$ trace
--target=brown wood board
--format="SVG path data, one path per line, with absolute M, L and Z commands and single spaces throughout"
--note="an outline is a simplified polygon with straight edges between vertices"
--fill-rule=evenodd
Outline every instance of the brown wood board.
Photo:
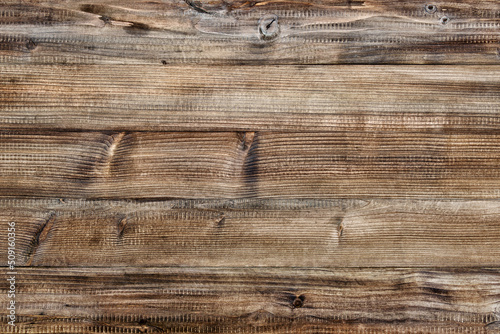
M 16 332 L 2 323 L 0 329 L 5 333 L 58 333 L 62 334 L 87 333 L 225 333 L 230 331 L 248 333 L 408 333 L 412 332 L 421 333 L 497 333 L 499 328 L 498 315 L 498 296 L 500 292 L 500 275 L 498 270 L 438 270 L 426 268 L 420 269 L 347 269 L 325 270 L 306 269 L 210 268 L 123 268 L 113 269 L 48 267 L 18 270 L 21 278 L 19 289 L 23 292 L 18 299 L 24 304 Z M 0 301 L 6 300 L 2 293 Z
M 91 132 L 45 132 L 7 131 L 0 134 L 0 164 L 4 177 L 0 179 L 0 197 L 19 196 L 77 198 L 187 198 L 325 198 L 438 198 L 499 199 L 500 156 L 492 153 L 500 149 L 499 134 L 462 134 L 408 133 L 404 135 L 387 132 L 270 133 L 266 132 L 119 132 L 113 133 Z
M 257 66 L 219 66 L 99 65 L 0 65 L 0 125 L 4 128 L 32 128 L 87 130 L 184 131 L 225 131 L 230 130 L 253 131 L 392 131 L 396 132 L 439 131 L 497 132 L 500 127 L 498 112 L 500 105 L 500 66 Z
M 209 200 L 135 201 L 30 200 L 0 200 L 0 228 L 7 230 L 7 222 L 15 221 L 17 228 L 17 266 L 61 266 L 135 267 L 168 266 L 334 268 L 378 267 L 491 267 L 500 265 L 500 204 L 496 201 L 384 200 Z M 0 251 L 7 252 L 7 244 L 1 244 Z M 0 264 L 6 265 L 6 257 Z
M 11 63 L 52 64 L 56 63 L 173 64 L 183 63 L 235 65 L 240 64 L 484 64 L 500 64 L 499 42 L 500 8 L 498 1 L 435 1 L 431 2 L 383 0 L 349 1 L 340 0 L 322 1 L 207 1 L 181 0 L 159 1 L 120 1 L 116 0 L 96 1 L 4 1 L 0 7 L 0 60 Z

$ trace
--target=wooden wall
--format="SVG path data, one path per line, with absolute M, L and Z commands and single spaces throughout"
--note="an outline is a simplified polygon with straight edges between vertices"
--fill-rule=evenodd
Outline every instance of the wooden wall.
M 0 249 L 3 277 L 7 277 L 8 223 L 16 222 L 16 327 L 8 325 L 8 281 L 0 285 L 0 333 L 238 333 L 303 334 L 340 333 L 500 333 L 500 3 L 496 0 L 411 1 L 407 0 L 253 0 L 71 0 L 1 0 L 0 11 Z

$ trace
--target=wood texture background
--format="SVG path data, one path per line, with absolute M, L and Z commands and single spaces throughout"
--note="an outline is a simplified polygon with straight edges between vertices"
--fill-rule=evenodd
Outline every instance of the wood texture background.
M 0 2 L 0 250 L 2 271 L 7 273 L 7 223 L 17 222 L 17 327 L 7 325 L 7 283 L 0 284 L 0 333 L 82 333 L 361 333 L 500 333 L 500 3 L 495 0 L 416 1 L 348 0 L 287 1 L 205 0 L 118 1 L 4 0 Z

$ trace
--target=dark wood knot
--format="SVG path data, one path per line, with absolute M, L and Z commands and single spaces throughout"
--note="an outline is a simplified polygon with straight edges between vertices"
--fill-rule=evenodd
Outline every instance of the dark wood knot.
M 450 20 L 447 16 L 444 16 L 440 18 L 440 23 L 444 25 L 448 24 Z
M 272 14 L 262 17 L 259 21 L 258 29 L 260 37 L 260 38 L 264 40 L 270 40 L 275 38 L 279 35 L 280 31 L 279 23 L 278 20 L 278 16 L 273 14 Z
M 425 5 L 425 11 L 430 14 L 435 13 L 437 10 L 437 6 L 433 4 L 429 4 Z
M 292 304 L 293 306 L 293 308 L 300 308 L 304 305 L 305 297 L 304 295 L 299 295 L 301 296 L 296 297 Z

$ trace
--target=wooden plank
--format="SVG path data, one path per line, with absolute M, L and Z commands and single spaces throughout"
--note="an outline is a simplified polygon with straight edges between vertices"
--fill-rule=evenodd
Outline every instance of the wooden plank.
M 16 222 L 16 243 L 17 266 L 48 266 L 141 267 L 164 266 L 271 267 L 315 267 L 322 268 L 375 267 L 492 267 L 500 265 L 500 204 L 496 201 L 387 200 L 186 200 L 150 202 L 117 201 L 35 200 L 6 199 L 0 201 L 0 229 L 7 231 L 8 222 Z M 1 242 L 0 248 L 1 254 L 7 254 L 7 242 Z M 7 257 L 1 257 L 0 265 L 6 265 Z
M 409 131 L 440 131 L 497 132 L 500 127 L 500 66 L 247 66 L 105 66 L 22 66 L 0 65 L 0 127 L 5 128 L 24 128 L 155 131 L 241 130 L 245 131 L 268 130 L 305 131 L 392 131 L 405 133 Z
M 18 324 L 15 330 L 2 321 L 0 329 L 3 333 L 151 333 L 225 333 L 229 331 L 245 333 L 414 333 L 496 333 L 499 327 L 498 314 L 500 287 L 500 273 L 498 269 L 483 270 L 339 269 L 335 271 L 284 269 L 146 268 L 123 268 L 119 270 L 88 268 L 42 268 L 19 270 Z M 6 294 L 0 294 L 0 303 L 6 302 Z
M 190 0 L 154 1 L 84 0 L 72 1 L 54 0 L 42 1 L 2 1 L 0 9 L 0 61 L 12 63 L 143 63 L 156 64 L 169 63 L 234 64 L 347 64 L 351 63 L 448 64 L 496 64 L 500 63 L 499 48 L 500 4 L 493 0 L 482 1 L 466 0 L 421 2 L 373 0 L 353 1 L 336 0 L 318 1 L 232 1 Z
M 56 132 L 37 133 L 32 132 L 0 133 L 0 150 L 1 154 L 0 167 L 4 176 L 0 179 L 0 189 L 7 191 L 0 196 L 22 196 L 41 197 L 45 196 L 68 197 L 116 198 L 179 197 L 195 198 L 218 197 L 236 197 L 249 192 L 244 171 L 253 164 L 247 160 L 249 146 L 245 144 L 252 135 L 226 132 L 202 133 L 140 133 Z
M 122 132 L 112 133 L 90 132 L 55 132 L 11 131 L 0 133 L 0 197 L 30 196 L 35 197 L 100 198 L 120 199 L 159 198 L 240 198 L 251 197 L 284 199 L 289 198 L 405 198 L 496 199 L 500 197 L 500 157 L 497 153 L 500 149 L 500 134 L 446 133 L 407 133 L 403 136 L 390 132 L 269 133 L 265 132 Z

